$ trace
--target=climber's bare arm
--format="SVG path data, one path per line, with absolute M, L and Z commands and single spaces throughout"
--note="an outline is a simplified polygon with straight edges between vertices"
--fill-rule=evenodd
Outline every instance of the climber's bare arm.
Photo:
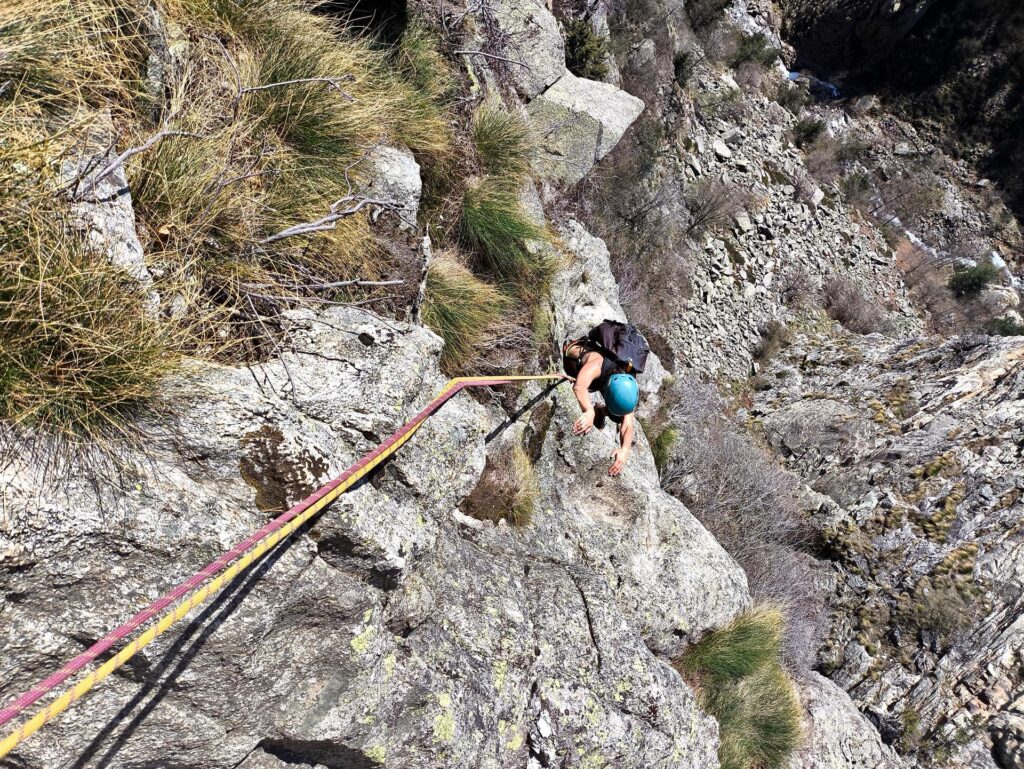
M 586 435 L 593 427 L 595 415 L 595 411 L 589 391 L 589 386 L 601 375 L 602 359 L 599 354 L 586 354 L 583 364 L 572 388 L 583 413 L 579 419 L 574 423 L 573 429 L 574 435 Z
M 630 455 L 634 436 L 634 427 L 635 423 L 633 414 L 627 414 L 622 420 L 619 426 L 619 436 L 620 444 L 619 448 L 614 451 L 612 456 L 613 462 L 609 470 L 609 475 L 613 477 L 620 475 L 626 464 Z

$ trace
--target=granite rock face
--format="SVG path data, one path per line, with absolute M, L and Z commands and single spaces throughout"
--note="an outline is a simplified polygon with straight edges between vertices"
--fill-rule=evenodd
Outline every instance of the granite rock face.
M 1012 766 L 1023 735 L 1019 716 L 1024 654 L 1024 472 L 1024 340 L 977 337 L 896 341 L 879 336 L 840 337 L 798 337 L 771 368 L 749 414 L 789 468 L 807 480 L 807 510 L 819 533 L 821 550 L 834 564 L 832 619 L 822 663 L 888 740 L 923 761 L 936 748 L 951 755 L 946 765 L 957 767 L 989 766 L 979 756 L 994 756 L 998 766 Z
M 501 0 L 487 6 L 488 18 L 492 19 L 498 30 L 494 42 L 500 54 L 521 64 L 510 64 L 504 69 L 519 95 L 526 100 L 532 99 L 565 74 L 565 46 L 557 21 L 546 3 L 541 0 Z
M 597 163 L 609 153 L 644 109 L 644 102 L 610 84 L 579 78 L 567 71 L 563 76 L 529 104 L 527 110 L 536 132 L 540 138 L 540 149 L 535 165 L 540 176 L 570 186 L 583 179 Z
M 855 767 L 862 769 L 899 769 L 904 765 L 892 749 L 883 744 L 877 731 L 864 715 L 859 712 L 841 688 L 819 674 L 811 672 L 798 682 L 798 693 L 806 711 L 804 727 L 806 746 L 793 758 L 789 769 L 844 769 Z
M 535 463 L 543 494 L 534 524 L 524 530 L 467 519 L 455 507 L 479 480 L 491 435 L 505 416 L 463 395 L 446 405 L 385 468 L 336 503 L 300 535 L 281 546 L 175 631 L 164 636 L 62 718 L 16 750 L 13 767 L 138 766 L 167 755 L 175 767 L 382 766 L 519 767 L 528 762 L 587 761 L 645 768 L 669 757 L 672 766 L 716 767 L 716 722 L 699 712 L 693 692 L 662 656 L 740 612 L 749 602 L 743 573 L 679 503 L 661 492 L 650 455 L 642 441 L 626 474 L 614 483 L 604 475 L 612 436 L 572 437 L 570 426 L 578 410 L 564 385 L 534 409 L 548 414 Z M 147 425 L 145 453 L 125 457 L 132 471 L 102 488 L 83 475 L 47 485 L 44 466 L 28 460 L 4 470 L 5 516 L 0 541 L 0 673 L 4 698 L 30 685 L 160 593 L 341 470 L 388 435 L 442 386 L 436 370 L 440 341 L 429 331 L 341 307 L 325 313 L 297 312 L 290 317 L 292 348 L 280 361 L 243 369 L 195 365 L 171 424 Z M 494 441 L 526 440 L 522 423 L 499 429 Z
M 372 171 L 366 192 L 367 195 L 387 202 L 395 206 L 400 219 L 399 227 L 404 230 L 415 230 L 422 189 L 420 167 L 412 153 L 407 150 L 384 146 L 375 147 L 367 161 Z

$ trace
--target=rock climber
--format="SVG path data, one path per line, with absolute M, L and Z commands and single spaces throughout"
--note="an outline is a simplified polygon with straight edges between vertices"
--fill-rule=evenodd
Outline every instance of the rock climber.
M 646 340 L 634 326 L 606 320 L 583 338 L 565 340 L 562 349 L 564 369 L 568 375 L 575 378 L 573 392 L 583 412 L 573 425 L 573 433 L 578 436 L 586 435 L 595 427 L 602 429 L 607 418 L 618 425 L 619 446 L 612 454 L 612 463 L 607 474 L 613 477 L 619 476 L 625 467 L 631 453 L 635 429 L 635 412 L 639 399 L 639 386 L 635 375 L 643 372 L 649 350 Z M 596 408 L 591 397 L 592 392 L 601 392 L 604 403 Z

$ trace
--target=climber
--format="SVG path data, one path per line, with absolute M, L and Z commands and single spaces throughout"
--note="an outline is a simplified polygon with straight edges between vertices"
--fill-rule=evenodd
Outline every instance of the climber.
M 606 417 L 618 425 L 619 446 L 612 454 L 613 462 L 607 474 L 613 477 L 620 475 L 628 460 L 632 448 L 635 426 L 634 412 L 639 401 L 639 388 L 636 375 L 643 372 L 649 352 L 648 344 L 636 327 L 615 321 L 605 320 L 582 338 L 565 340 L 562 347 L 563 365 L 567 374 L 575 378 L 573 391 L 583 412 L 573 425 L 574 435 L 585 436 L 595 427 L 602 430 Z M 600 391 L 605 403 L 595 408 L 590 393 Z

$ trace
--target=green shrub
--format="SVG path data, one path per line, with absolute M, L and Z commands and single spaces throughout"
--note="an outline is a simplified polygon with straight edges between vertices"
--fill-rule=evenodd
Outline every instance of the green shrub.
M 697 30 L 710 26 L 722 17 L 726 8 L 732 0 L 691 0 L 685 8 L 692 27 Z
M 844 164 L 849 164 L 861 159 L 868 153 L 871 148 L 870 143 L 858 137 L 845 137 L 839 144 L 836 153 L 837 160 Z
M 568 21 L 565 25 L 565 58 L 567 68 L 577 76 L 594 80 L 601 80 L 607 75 L 608 70 L 605 58 L 607 54 L 607 42 L 605 38 L 596 34 L 588 18 L 576 18 Z
M 481 166 L 490 175 L 504 179 L 509 186 L 517 187 L 529 176 L 531 159 L 536 146 L 531 127 L 521 115 L 504 109 L 484 104 L 474 113 L 472 128 L 472 140 Z
M 546 236 L 544 230 L 530 221 L 520 202 L 517 188 L 509 186 L 503 179 L 487 176 L 470 185 L 465 194 L 461 219 L 461 232 L 464 242 L 477 253 L 484 267 L 504 282 L 526 287 L 546 284 L 553 268 L 542 250 L 532 250 L 527 247 L 527 241 L 543 241 Z
M 462 503 L 464 513 L 480 520 L 500 521 L 505 520 L 513 526 L 521 527 L 529 524 L 535 511 L 540 494 L 540 485 L 534 467 L 522 446 L 514 445 L 488 458 L 481 478 L 474 490 Z
M 798 114 L 802 108 L 808 105 L 810 101 L 810 97 L 806 90 L 785 80 L 779 85 L 774 98 L 776 102 L 789 111 L 794 114 Z
M 741 35 L 738 41 L 736 51 L 730 61 L 730 65 L 735 68 L 746 62 L 752 62 L 765 67 L 771 66 L 780 55 L 779 50 L 769 44 L 768 39 L 763 33 L 759 32 L 751 36 Z
M 691 51 L 680 51 L 675 54 L 673 61 L 674 79 L 681 89 L 686 87 L 696 68 L 696 58 Z
M 975 266 L 956 270 L 949 280 L 948 287 L 957 298 L 975 296 L 985 289 L 991 282 L 999 277 L 999 272 L 990 262 L 982 262 Z
M 825 125 L 823 121 L 810 117 L 800 119 L 793 130 L 793 141 L 796 146 L 803 148 L 809 146 L 821 136 L 825 129 Z
M 490 337 L 492 328 L 498 324 L 508 303 L 498 289 L 477 277 L 451 255 L 439 254 L 432 262 L 428 271 L 422 317 L 424 323 L 445 341 L 440 365 L 445 371 L 452 374 L 460 372 L 472 359 L 477 348 Z
M 868 202 L 872 194 L 873 186 L 871 178 L 868 174 L 861 172 L 854 172 L 840 181 L 839 186 L 845 199 L 851 204 L 860 207 Z
M 1024 325 L 1008 317 L 990 319 L 984 326 L 985 332 L 992 336 L 1024 336 Z
M 782 614 L 776 609 L 758 608 L 740 617 L 729 626 L 713 633 L 687 650 L 676 663 L 677 668 L 696 685 L 702 707 L 718 720 L 720 736 L 719 759 L 722 769 L 782 769 L 801 742 L 801 709 L 796 693 L 780 662 L 780 649 L 783 632 Z
M 648 438 L 650 447 L 659 475 L 663 473 L 668 466 L 672 458 L 672 451 L 679 438 L 679 433 L 678 429 L 670 425 L 659 426 L 651 420 L 641 420 L 642 426 Z

